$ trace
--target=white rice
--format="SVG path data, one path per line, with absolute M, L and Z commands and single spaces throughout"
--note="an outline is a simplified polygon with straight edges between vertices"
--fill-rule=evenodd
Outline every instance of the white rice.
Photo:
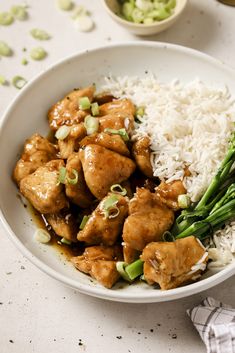
M 159 82 L 153 75 L 142 79 L 135 77 L 111 77 L 106 77 L 103 89 L 111 92 L 114 96 L 122 98 L 130 98 L 136 106 L 145 106 L 145 116 L 141 119 L 142 123 L 137 125 L 133 138 L 145 135 L 150 136 L 152 153 L 151 158 L 154 174 L 163 181 L 182 180 L 192 201 L 196 201 L 200 199 L 216 172 L 227 151 L 230 134 L 234 130 L 235 114 L 235 104 L 226 87 L 218 88 L 208 86 L 198 80 L 185 85 L 177 81 L 166 83 Z M 209 256 L 214 258 L 216 264 L 221 257 L 223 265 L 231 261 L 232 253 L 235 253 L 235 223 L 218 232 L 214 236 L 214 242 L 216 247 Z M 184 170 L 187 166 L 191 175 L 184 178 Z

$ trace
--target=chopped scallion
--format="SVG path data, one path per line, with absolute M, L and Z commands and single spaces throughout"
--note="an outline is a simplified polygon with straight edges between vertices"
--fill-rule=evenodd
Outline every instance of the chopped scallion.
M 185 209 L 189 207 L 191 203 L 190 198 L 187 194 L 181 194 L 183 195 L 179 195 L 178 198 L 178 204 L 180 208 Z
M 73 243 L 67 239 L 63 237 L 60 241 L 61 241 L 61 243 L 66 245 L 70 245 Z
M 59 170 L 58 183 L 59 185 L 60 183 L 65 184 L 66 182 L 66 175 L 67 171 L 65 167 L 61 167 Z
M 83 217 L 83 218 L 79 227 L 79 229 L 83 230 L 90 217 L 86 215 L 84 216 Z
M 74 25 L 76 29 L 82 32 L 88 32 L 92 30 L 94 26 L 94 23 L 90 16 L 86 15 L 82 15 L 75 18 Z
M 138 277 L 143 274 L 143 266 L 144 262 L 140 259 L 139 259 L 134 262 L 128 265 L 125 269 L 126 272 L 130 279 L 133 280 L 137 278 Z
M 78 171 L 76 169 L 72 169 L 72 172 L 74 176 L 74 178 L 70 178 L 68 175 L 68 172 L 66 175 L 66 180 L 69 184 L 74 185 L 76 185 L 78 182 Z
M 21 89 L 27 84 L 27 80 L 20 76 L 15 76 L 14 78 L 13 76 L 12 82 L 13 86 L 17 88 L 17 89 Z
M 91 103 L 88 97 L 84 96 L 86 97 L 83 97 L 79 98 L 79 103 L 78 101 L 79 106 L 79 109 L 83 110 L 87 110 L 90 109 L 91 105 Z
M 41 47 L 36 47 L 31 50 L 30 55 L 32 59 L 37 61 L 42 60 L 47 56 L 47 52 Z
M 128 275 L 127 274 L 125 270 L 125 268 L 129 265 L 125 262 L 123 261 L 119 261 L 117 262 L 116 263 L 116 268 L 119 273 L 123 279 L 129 282 L 133 282 L 132 281 Z
M 14 18 L 10 12 L 1 12 L 0 15 L 0 25 L 1 25 L 5 26 L 10 25 L 14 22 Z
M 64 11 L 69 11 L 73 9 L 74 5 L 73 1 L 69 0 L 57 0 L 57 4 L 59 8 L 60 9 Z
M 119 194 L 123 196 L 125 196 L 127 194 L 127 190 L 124 188 L 119 184 L 116 184 L 112 185 L 110 189 L 111 191 L 111 192 Z
M 99 106 L 97 102 L 95 102 L 91 104 L 91 111 L 93 116 L 95 116 L 99 115 Z
M 19 5 L 15 5 L 11 7 L 10 11 L 11 13 L 17 20 L 22 21 L 26 20 L 28 16 L 28 14 L 25 6 Z
M 71 127 L 69 127 L 65 125 L 62 126 L 61 125 L 57 131 L 56 130 L 55 137 L 59 140 L 64 140 L 69 134 L 71 130 Z
M 34 38 L 38 40 L 48 40 L 52 37 L 45 31 L 40 29 L 35 28 L 31 30 L 30 33 L 32 36 Z
M 143 117 L 145 113 L 145 107 L 141 106 L 137 108 L 136 112 L 136 116 L 139 117 Z
M 113 134 L 120 135 L 125 142 L 129 140 L 129 136 L 126 130 L 126 129 L 123 128 L 118 130 L 109 128 L 105 128 L 104 131 L 105 132 Z
M 90 135 L 98 131 L 99 127 L 99 120 L 96 118 L 89 115 L 85 117 L 84 124 L 85 127 L 87 132 L 87 135 Z
M 6 84 L 6 80 L 4 76 L 0 75 L 0 85 L 5 85 Z
M 28 60 L 25 58 L 23 58 L 21 62 L 22 65 L 27 65 L 28 64 Z
M 34 239 L 39 242 L 44 244 L 50 242 L 51 238 L 51 236 L 45 229 L 41 228 L 40 228 L 36 230 L 34 235 Z
M 117 204 L 119 200 L 117 196 L 118 195 L 112 194 L 110 196 L 105 199 L 102 203 L 101 208 L 103 213 L 106 219 L 107 218 L 113 218 L 117 217 L 119 213 L 117 210 Z M 114 213 L 111 212 L 114 211 Z
M 0 56 L 11 56 L 13 52 L 12 50 L 6 42 L 2 41 L 0 41 Z

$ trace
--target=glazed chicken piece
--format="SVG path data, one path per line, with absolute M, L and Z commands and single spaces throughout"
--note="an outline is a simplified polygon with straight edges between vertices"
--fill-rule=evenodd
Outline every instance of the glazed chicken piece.
M 118 130 L 124 128 L 127 132 L 128 134 L 131 133 L 134 128 L 134 116 L 132 115 L 121 112 L 114 112 L 116 113 L 111 113 L 107 115 L 103 116 L 99 118 L 99 129 L 101 132 L 108 128 L 110 129 L 114 129 Z
M 203 271 L 206 269 L 206 264 L 208 260 L 208 254 L 198 239 L 193 236 L 179 239 L 174 242 L 153 242 L 147 245 L 144 249 L 141 257 L 144 262 L 144 276 L 147 282 L 150 284 L 158 283 L 163 290 L 175 288 L 187 282 L 198 279 Z
M 96 133 L 86 137 L 80 142 L 80 146 L 86 146 L 92 144 L 98 145 L 106 148 L 113 151 L 125 156 L 129 156 L 130 154 L 128 149 L 125 143 L 120 135 L 110 135 L 107 133 L 102 132 L 104 133 Z
M 85 249 L 84 253 L 80 256 L 74 257 L 71 260 L 75 267 L 80 271 L 88 274 L 95 279 L 101 284 L 107 288 L 111 288 L 118 280 L 120 276 L 116 268 L 116 262 L 122 260 L 121 250 L 120 246 L 107 247 L 105 246 L 93 246 Z
M 66 168 L 69 178 L 74 179 L 74 175 L 73 170 L 76 170 L 78 174 L 78 181 L 76 184 L 72 184 L 66 183 L 65 186 L 66 196 L 75 204 L 81 207 L 82 208 L 86 208 L 90 206 L 93 200 L 93 197 L 86 185 L 82 168 L 82 165 L 79 157 L 79 153 L 75 153 L 71 154 L 67 161 Z
M 124 261 L 129 264 L 133 262 L 138 259 L 139 259 L 139 258 L 141 254 L 141 252 L 132 248 L 124 243 L 123 244 L 123 253 Z
M 188 193 L 187 192 L 181 180 L 177 180 L 169 183 L 161 182 L 159 186 L 154 190 L 156 190 L 156 194 L 160 201 L 175 211 L 180 209 L 179 205 L 178 204 L 178 196 L 184 194 Z
M 121 234 L 124 221 L 128 214 L 128 199 L 120 195 L 116 194 L 118 201 L 117 206 L 119 210 L 119 214 L 114 218 L 110 218 L 106 217 L 103 209 L 105 202 L 110 196 L 109 193 L 99 204 L 96 209 L 92 213 L 83 230 L 78 233 L 77 238 L 79 241 L 83 241 L 87 244 L 92 245 L 97 244 L 101 244 L 111 246 L 115 244 L 119 235 Z
M 79 123 L 81 124 L 74 125 L 72 126 L 69 134 L 66 138 L 62 140 L 58 140 L 58 144 L 60 153 L 60 157 L 63 159 L 67 159 L 72 153 L 79 150 L 79 142 L 86 136 L 87 132 L 85 128 L 83 123 Z
M 13 173 L 13 177 L 18 185 L 22 179 L 28 175 L 32 173 L 39 167 L 51 160 L 56 158 L 57 154 L 57 150 L 56 146 L 51 143 L 46 139 L 36 133 L 31 136 L 30 138 L 25 141 L 23 152 L 21 158 L 16 165 Z
M 141 138 L 134 142 L 132 151 L 137 165 L 143 174 L 150 178 L 154 177 L 153 176 L 153 169 L 150 160 L 150 152 L 151 154 L 150 147 L 150 141 L 149 137 L 145 136 Z
M 100 200 L 108 194 L 110 188 L 114 184 L 119 184 L 123 181 L 128 179 L 130 175 L 134 172 L 135 168 L 135 163 L 130 159 L 117 153 L 107 149 L 101 146 L 91 144 L 85 147 L 79 151 L 79 156 L 82 163 L 83 170 L 86 183 L 88 187 L 92 193 L 96 198 Z
M 114 100 L 110 102 L 104 104 L 99 107 L 99 115 L 101 116 L 116 113 L 123 113 L 125 114 L 134 116 L 135 112 L 135 108 L 132 102 L 128 99 L 124 98 L 125 99 L 120 99 Z
M 20 185 L 20 191 L 25 198 L 28 199 L 35 209 L 44 214 L 51 213 L 58 213 L 62 209 L 68 207 L 68 202 L 65 196 L 63 184 L 58 184 L 58 179 L 59 169 L 64 166 L 64 162 L 61 160 L 53 160 L 40 167 L 33 173 L 27 176 L 21 180 Z
M 77 234 L 79 226 L 75 218 L 71 213 L 69 209 L 67 209 L 54 214 L 46 214 L 45 216 L 46 220 L 52 228 L 57 235 L 66 239 L 72 242 L 77 242 Z
M 142 251 L 145 246 L 149 243 L 153 241 L 158 241 L 162 240 L 162 236 L 164 232 L 170 229 L 174 221 L 174 215 L 173 211 L 163 204 L 161 204 L 154 194 L 148 190 L 143 188 L 137 188 L 137 191 L 134 197 L 129 204 L 129 215 L 124 224 L 123 231 L 123 239 L 126 245 L 133 249 L 137 250 Z
M 84 111 L 79 108 L 79 99 L 82 97 L 88 97 L 91 102 L 93 101 L 95 89 L 94 86 L 92 86 L 82 89 L 76 89 L 69 93 L 61 100 L 51 107 L 48 113 L 49 124 L 52 131 L 57 130 L 60 126 L 65 125 L 70 126 L 78 124 L 84 120 L 85 116 L 89 114 L 89 111 Z

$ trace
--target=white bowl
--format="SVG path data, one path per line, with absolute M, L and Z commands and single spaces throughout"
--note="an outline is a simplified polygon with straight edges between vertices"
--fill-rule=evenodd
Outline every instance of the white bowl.
M 140 24 L 134 23 L 124 19 L 117 15 L 120 11 L 120 5 L 117 0 L 101 0 L 107 12 L 112 18 L 116 22 L 131 32 L 137 35 L 143 36 L 147 36 L 159 33 L 167 29 L 173 25 L 181 15 L 184 10 L 188 0 L 177 0 L 176 6 L 172 15 L 166 19 L 161 21 L 157 21 L 150 25 Z
M 129 302 L 152 302 L 165 301 L 184 297 L 202 291 L 223 281 L 235 273 L 235 262 L 217 273 L 209 272 L 199 282 L 182 287 L 166 291 L 159 290 L 145 284 L 124 285 L 120 283 L 110 290 L 102 287 L 94 281 L 90 282 L 90 277 L 77 271 L 71 264 L 52 247 L 36 243 L 33 236 L 36 226 L 30 219 L 30 215 L 17 198 L 17 189 L 11 179 L 12 171 L 25 139 L 36 131 L 46 136 L 49 130 L 46 115 L 49 107 L 73 88 L 85 86 L 95 82 L 99 85 L 103 76 L 111 74 L 145 77 L 149 72 L 157 75 L 161 81 L 170 81 L 178 77 L 183 83 L 189 82 L 198 77 L 208 84 L 212 84 L 216 86 L 227 85 L 230 91 L 235 95 L 235 72 L 227 67 L 222 63 L 212 58 L 194 50 L 170 44 L 147 42 L 133 42 L 105 47 L 81 53 L 66 59 L 52 67 L 40 75 L 27 85 L 13 102 L 4 115 L 0 130 L 0 153 L 1 167 L 0 190 L 0 217 L 11 239 L 23 254 L 44 272 L 67 285 L 89 295 L 116 301 Z

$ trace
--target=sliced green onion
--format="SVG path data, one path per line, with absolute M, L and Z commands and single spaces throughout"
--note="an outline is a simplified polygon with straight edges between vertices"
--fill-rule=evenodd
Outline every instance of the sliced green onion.
M 39 242 L 44 244 L 50 242 L 51 238 L 51 236 L 45 229 L 41 228 L 40 228 L 36 230 L 34 234 L 34 239 Z
M 28 60 L 25 58 L 23 58 L 21 62 L 22 65 L 27 65 L 28 64 Z
M 95 102 L 91 104 L 91 111 L 93 116 L 95 116 L 99 115 L 99 106 L 97 102 Z
M 34 38 L 38 40 L 48 40 L 52 37 L 45 31 L 40 29 L 35 28 L 31 30 L 30 33 L 32 36 Z
M 68 11 L 73 10 L 71 9 L 75 6 L 74 5 L 73 1 L 69 0 L 57 0 L 57 4 L 59 8 L 60 9 L 64 11 Z
M 47 56 L 47 52 L 41 47 L 36 47 L 31 50 L 30 55 L 32 59 L 37 61 L 42 60 Z
M 129 136 L 126 130 L 126 129 L 123 128 L 118 130 L 109 128 L 105 128 L 104 131 L 105 132 L 113 134 L 120 135 L 124 141 L 128 141 L 129 140 Z
M 111 207 L 108 211 L 108 217 L 109 219 L 116 218 L 120 213 L 120 209 L 116 206 Z
M 87 131 L 87 135 L 90 135 L 98 131 L 99 127 L 99 120 L 96 118 L 89 115 L 87 116 L 86 116 L 84 121 L 84 125 Z
M 67 239 L 63 237 L 60 241 L 61 241 L 61 243 L 66 245 L 70 245 L 73 243 Z
M 139 259 L 134 262 L 128 265 L 125 269 L 126 272 L 130 279 L 133 280 L 143 274 L 143 266 L 144 262 L 140 259 Z
M 66 182 L 66 175 L 67 171 L 65 167 L 61 167 L 59 170 L 58 183 L 56 184 L 61 184 L 59 183 L 65 184 Z
M 135 4 L 128 2 L 124 2 L 123 6 L 122 7 L 122 13 L 125 19 L 127 19 L 129 21 L 133 21 L 132 16 L 133 10 L 134 12 Z
M 64 140 L 69 134 L 71 130 L 71 127 L 69 127 L 65 125 L 61 126 L 60 127 L 57 131 L 56 130 L 55 137 L 59 140 Z
M 94 26 L 94 23 L 90 16 L 86 15 L 82 15 L 75 18 L 74 25 L 76 29 L 82 32 L 88 32 L 92 30 Z
M 0 41 L 0 55 L 3 56 L 11 56 L 13 52 L 11 48 L 10 48 L 6 42 L 2 41 Z
M 141 106 L 137 108 L 136 113 L 137 118 L 139 115 L 139 117 L 143 117 L 145 113 L 145 107 Z
M 13 16 L 18 20 L 23 21 L 27 19 L 28 15 L 27 11 L 25 6 L 19 5 L 15 5 L 11 7 L 10 11 Z
M 129 281 L 127 282 L 132 282 L 132 281 L 126 272 L 125 269 L 128 265 L 126 262 L 122 261 L 118 261 L 117 263 L 116 261 L 116 268 L 118 272 L 124 280 Z
M 127 194 L 127 190 L 124 188 L 119 184 L 116 184 L 112 185 L 110 189 L 111 191 L 111 192 L 119 194 L 123 196 L 125 196 Z
M 78 171 L 74 169 L 72 169 L 72 172 L 74 176 L 74 178 L 71 178 L 68 176 L 68 172 L 66 176 L 66 180 L 69 184 L 73 185 L 76 185 L 78 182 Z
M 21 89 L 27 84 L 27 80 L 20 76 L 15 76 L 14 78 L 13 76 L 12 82 L 13 86 L 17 88 L 17 89 Z
M 87 110 L 90 109 L 91 105 L 91 103 L 88 97 L 86 96 L 84 97 L 79 98 L 79 109 L 83 110 Z
M 118 195 L 112 194 L 110 196 L 105 199 L 102 203 L 101 208 L 103 213 L 106 219 L 107 218 L 113 218 L 117 217 L 119 213 L 117 210 L 118 207 L 116 206 L 119 200 L 117 196 Z M 116 213 L 112 214 L 112 210 L 116 211 Z
M 5 85 L 7 81 L 6 80 L 4 76 L 0 75 L 0 85 Z
M 10 25 L 14 22 L 14 18 L 10 12 L 1 12 L 0 15 L 0 25 L 4 25 L 5 26 Z
M 90 217 L 90 216 L 85 215 L 84 217 L 83 215 L 83 218 L 80 224 L 79 229 L 83 230 Z
M 165 7 L 168 11 L 170 11 L 176 7 L 176 0 L 169 0 Z
M 85 7 L 81 5 L 78 6 L 77 5 L 74 11 L 72 17 L 71 15 L 72 19 L 74 19 L 75 20 L 82 15 L 89 15 L 89 13 Z
M 185 209 L 189 207 L 191 203 L 190 197 L 186 194 L 181 194 L 183 195 L 179 195 L 178 198 L 178 204 L 180 208 Z

